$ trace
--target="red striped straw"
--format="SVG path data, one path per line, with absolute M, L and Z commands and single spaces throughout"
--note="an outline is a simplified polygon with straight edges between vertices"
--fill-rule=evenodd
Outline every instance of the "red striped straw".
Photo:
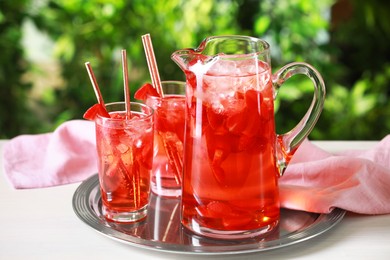
M 105 106 L 104 101 L 102 96 L 96 79 L 91 66 L 90 63 L 91 62 L 86 62 L 85 65 L 88 72 L 89 77 L 93 87 L 95 94 L 96 97 L 99 104 L 102 105 L 105 109 Z
M 146 34 L 142 36 L 142 40 L 149 70 L 151 76 L 152 84 L 161 98 L 164 96 L 161 83 L 159 74 L 157 64 L 154 53 L 151 39 L 150 34 Z
M 127 57 L 126 50 L 122 50 L 121 55 L 122 53 L 122 67 L 124 82 L 124 93 L 125 101 L 126 113 L 126 117 L 127 119 L 131 118 L 130 98 L 130 93 L 128 81 L 128 74 Z

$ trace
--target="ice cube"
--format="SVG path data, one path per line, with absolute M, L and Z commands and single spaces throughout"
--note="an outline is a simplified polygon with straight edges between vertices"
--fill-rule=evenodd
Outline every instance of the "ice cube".
M 125 153 L 129 148 L 128 146 L 122 143 L 121 143 L 117 145 L 117 150 L 121 153 Z
M 141 148 L 142 144 L 143 144 L 142 139 L 137 139 L 135 142 L 135 147 L 137 148 Z
M 236 61 L 228 60 L 217 60 L 219 61 L 215 62 L 207 72 L 207 74 L 211 75 L 220 76 L 237 75 L 237 65 Z

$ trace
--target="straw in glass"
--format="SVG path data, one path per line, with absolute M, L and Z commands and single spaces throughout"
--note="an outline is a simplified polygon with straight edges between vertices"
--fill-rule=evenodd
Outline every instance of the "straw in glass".
M 126 117 L 127 119 L 131 118 L 130 98 L 130 94 L 128 82 L 128 74 L 127 57 L 126 50 L 122 50 L 121 55 L 122 53 L 122 66 L 124 82 L 124 93 L 125 101 L 126 113 Z
M 159 74 L 157 64 L 154 53 L 151 39 L 150 34 L 146 34 L 142 36 L 142 40 L 149 70 L 151 76 L 152 84 L 161 98 L 164 96 L 161 83 Z
M 122 50 L 121 54 L 122 58 L 122 68 L 124 80 L 124 93 L 125 99 L 126 115 L 126 119 L 131 119 L 130 94 L 128 80 L 128 74 L 127 57 L 126 50 Z M 140 181 L 139 176 L 135 174 L 138 171 L 134 171 L 132 175 L 133 194 L 134 198 L 134 203 L 135 207 L 138 207 L 140 203 L 140 199 L 141 195 L 140 194 L 141 190 L 140 185 Z M 134 163 L 132 163 L 134 168 L 135 167 Z M 124 171 L 127 172 L 127 170 Z M 132 150 L 131 153 L 133 152 Z
M 103 108 L 105 108 L 105 106 L 104 101 L 99 88 L 96 78 L 93 72 L 92 68 L 90 64 L 90 62 L 86 62 L 85 65 L 88 72 L 89 77 L 93 87 L 95 94 L 96 97 L 99 104 L 102 105 Z

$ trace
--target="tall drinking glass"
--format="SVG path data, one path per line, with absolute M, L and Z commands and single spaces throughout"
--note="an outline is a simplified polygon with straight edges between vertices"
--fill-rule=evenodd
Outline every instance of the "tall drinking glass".
M 185 113 L 185 82 L 177 81 L 161 81 L 164 94 L 163 98 L 150 95 L 147 96 L 145 103 L 154 109 L 155 127 L 154 141 L 155 143 L 155 151 L 151 183 L 151 188 L 154 193 L 163 196 L 176 197 L 181 195 L 182 172 L 183 166 L 183 149 L 184 135 Z
M 114 103 L 106 104 L 106 108 L 112 118 L 103 117 L 98 115 L 95 122 L 96 130 L 96 138 L 99 167 L 98 165 L 100 189 L 102 198 L 103 215 L 109 220 L 116 222 L 136 222 L 145 218 L 147 213 L 147 206 L 149 201 L 150 185 L 150 177 L 152 168 L 153 152 L 153 110 L 149 106 L 139 103 L 131 102 L 131 117 L 127 116 L 125 102 Z

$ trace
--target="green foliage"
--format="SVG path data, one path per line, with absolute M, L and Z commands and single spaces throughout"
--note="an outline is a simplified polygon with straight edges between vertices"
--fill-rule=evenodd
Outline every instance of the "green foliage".
M 339 85 L 333 86 L 327 98 L 323 115 L 318 127 L 320 129 L 327 129 L 327 131 L 315 131 L 316 138 L 324 139 L 331 135 L 333 139 L 362 139 L 363 136 L 366 139 L 379 139 L 389 134 L 390 124 L 390 107 L 389 98 L 390 72 L 390 63 L 383 65 L 383 70 L 376 72 L 372 75 L 371 73 L 367 73 L 360 78 L 353 86 L 351 90 Z
M 28 103 L 27 92 L 30 88 L 30 83 L 22 81 L 22 77 L 28 68 L 28 64 L 23 60 L 23 51 L 20 44 L 21 36 L 22 38 L 21 24 L 23 20 L 27 15 L 25 13 L 27 1 L 21 0 L 13 1 L 0 1 L 0 48 L 1 52 L 0 59 L 0 102 L 1 106 L 0 111 L 0 138 L 6 138 L 16 133 L 25 133 L 34 128 L 28 108 Z
M 331 45 L 338 48 L 332 63 L 341 73 L 332 78 L 323 115 L 313 135 L 317 138 L 326 139 L 380 139 L 389 134 L 390 126 L 390 105 L 388 101 L 390 93 L 390 73 L 389 69 L 390 63 L 390 50 L 388 46 L 390 39 L 390 26 L 388 19 L 390 12 L 390 2 L 375 0 L 370 1 L 358 0 L 352 0 L 347 8 L 351 8 L 352 12 L 346 19 L 339 22 L 331 32 Z M 346 9 L 341 11 L 348 13 Z
M 296 61 L 307 61 L 317 67 L 321 64 L 324 66 L 330 57 L 329 53 L 322 48 L 328 43 L 329 9 L 333 0 L 316 1 L 298 0 L 287 1 L 279 0 L 274 1 L 260 1 L 260 10 L 257 15 L 257 19 L 254 24 L 254 34 L 269 41 L 273 49 L 273 60 L 274 64 L 279 65 L 282 63 Z
M 216 32 L 223 33 L 233 33 L 234 15 L 234 7 L 223 0 L 214 4 L 214 0 L 192 0 L 188 1 L 178 0 L 161 1 L 147 0 L 118 1 L 114 0 L 77 1 L 61 0 L 50 0 L 47 5 L 36 11 L 34 21 L 42 31 L 47 31 L 53 38 L 55 42 L 55 54 L 61 62 L 62 74 L 67 84 L 57 92 L 55 100 L 56 104 L 50 103 L 53 120 L 57 120 L 57 124 L 73 118 L 81 118 L 84 111 L 96 101 L 84 65 L 85 61 L 90 61 L 106 102 L 123 100 L 123 85 L 120 58 L 120 49 L 126 49 L 128 56 L 131 91 L 132 95 L 142 83 L 150 80 L 141 39 L 142 34 L 150 33 L 152 38 L 161 78 L 166 79 L 183 79 L 183 74 L 169 58 L 172 52 L 179 48 L 195 46 L 205 36 Z M 183 18 L 178 19 L 177 13 L 184 13 Z
M 327 87 L 327 96 L 323 113 L 311 136 L 314 139 L 380 139 L 390 132 L 389 107 L 388 102 L 390 82 L 388 71 L 390 56 L 388 45 L 390 34 L 390 25 L 387 20 L 390 13 L 390 4 L 379 0 L 369 1 L 359 0 L 339 1 L 344 4 L 343 8 L 351 6 L 352 13 L 342 10 L 346 16 L 342 22 L 336 25 L 332 24 L 331 9 L 332 5 L 338 2 L 332 0 L 320 1 L 294 0 L 290 1 L 276 0 L 274 1 L 261 1 L 257 18 L 253 25 L 254 33 L 270 42 L 273 49 L 273 64 L 275 69 L 291 61 L 305 61 L 315 66 L 323 76 Z M 287 82 L 281 89 L 276 102 L 277 112 L 277 126 L 278 132 L 285 132 L 291 130 L 309 107 L 311 96 L 310 83 L 307 79 L 299 78 Z
M 294 61 L 304 61 L 316 67 L 323 76 L 327 87 L 327 96 L 323 113 L 311 136 L 312 139 L 380 139 L 390 131 L 390 105 L 388 101 L 390 93 L 390 47 L 390 26 L 388 19 L 390 12 L 390 3 L 378 0 L 326 0 L 322 1 L 310 0 L 168 0 L 164 1 L 146 0 L 49 0 L 45 1 L 16 0 L 12 1 L 0 1 L 0 47 L 2 51 L 0 58 L 0 89 L 1 93 L 0 126 L 0 138 L 8 138 L 23 133 L 37 133 L 52 129 L 64 121 L 82 117 L 84 111 L 96 101 L 84 64 L 90 61 L 106 102 L 123 100 L 123 87 L 120 57 L 120 49 L 127 49 L 131 91 L 132 95 L 140 85 L 150 79 L 141 39 L 142 34 L 150 33 L 152 38 L 161 78 L 165 80 L 174 79 L 184 79 L 183 73 L 169 57 L 177 49 L 197 47 L 204 38 L 211 35 L 234 34 L 249 35 L 265 39 L 271 44 L 273 68 L 274 72 L 287 63 Z M 47 33 L 54 43 L 54 58 L 59 62 L 63 84 L 54 82 L 37 100 L 27 99 L 32 85 L 25 80 L 26 72 L 36 74 L 36 67 L 25 59 L 20 42 L 22 35 L 21 24 L 27 18 L 33 21 L 40 31 Z M 311 81 L 306 78 L 297 76 L 287 81 L 281 88 L 276 100 L 278 133 L 286 132 L 296 125 L 310 105 L 312 93 Z M 341 7 L 342 20 L 335 21 L 334 6 L 345 5 Z M 39 76 L 49 73 L 41 70 Z

